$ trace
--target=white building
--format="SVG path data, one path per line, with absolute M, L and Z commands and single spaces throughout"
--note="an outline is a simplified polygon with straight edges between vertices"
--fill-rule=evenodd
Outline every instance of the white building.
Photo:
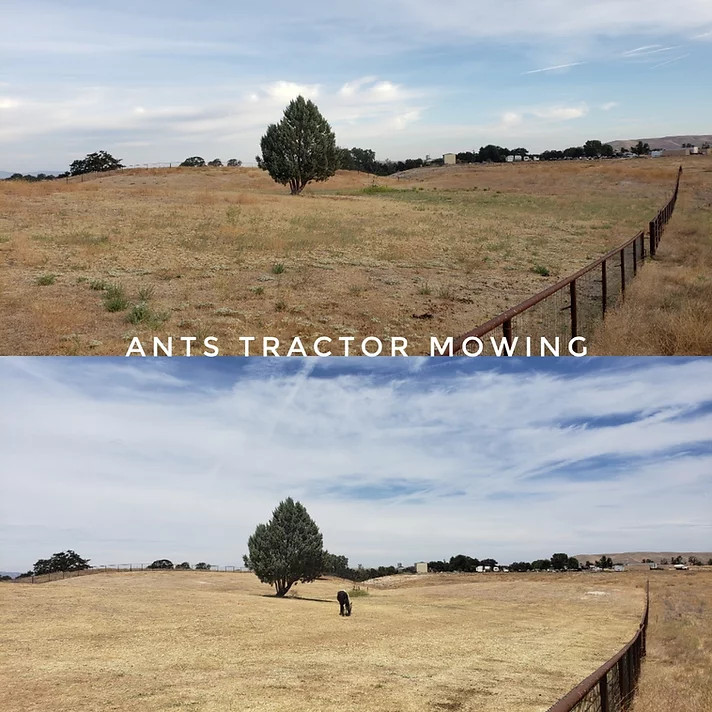
M 416 562 L 415 567 L 417 575 L 418 574 L 427 574 L 428 572 L 428 564 L 425 562 Z
M 456 154 L 454 153 L 447 153 L 443 154 L 443 161 L 445 165 L 455 165 L 456 163 Z

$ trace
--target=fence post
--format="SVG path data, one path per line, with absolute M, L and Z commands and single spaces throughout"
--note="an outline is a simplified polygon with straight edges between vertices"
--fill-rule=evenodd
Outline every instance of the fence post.
M 649 247 L 649 253 L 651 257 L 654 257 L 656 253 L 656 236 L 655 238 L 656 229 L 655 220 L 649 222 L 649 234 L 650 238 Z
M 511 344 L 512 336 L 512 324 L 511 319 L 504 322 L 502 326 L 503 330 L 503 335 L 507 342 L 507 344 Z
M 602 314 L 605 318 L 605 316 L 607 305 L 607 267 L 606 260 L 603 260 L 602 265 L 602 275 L 601 273 L 602 280 Z
M 570 299 L 571 321 L 571 338 L 578 336 L 577 311 L 576 281 L 577 280 L 572 280 L 570 284 Z
M 625 290 L 625 260 L 624 247 L 620 252 L 620 260 L 621 282 L 621 295 L 624 296 Z
M 601 679 L 599 683 L 600 707 L 600 712 L 609 712 L 608 687 L 608 673 L 606 673 Z
M 632 245 L 633 267 L 633 276 L 636 276 L 637 272 L 637 255 L 636 242 L 638 241 L 634 241 Z
M 624 655 L 618 662 L 618 672 L 621 703 L 621 708 L 626 709 L 627 687 L 625 657 Z

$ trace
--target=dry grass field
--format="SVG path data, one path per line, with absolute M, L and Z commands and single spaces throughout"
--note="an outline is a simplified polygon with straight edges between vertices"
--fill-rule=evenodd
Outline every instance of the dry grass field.
M 115 710 L 143 712 L 166 710 L 352 711 L 503 710 L 514 712 L 542 711 L 625 644 L 637 629 L 643 606 L 644 576 L 635 574 L 432 575 L 381 581 L 355 600 L 352 618 L 339 617 L 335 591 L 349 583 L 331 579 L 297 586 L 294 594 L 278 600 L 250 574 L 187 572 L 142 572 L 91 575 L 42 585 L 10 584 L 0 585 L 0 679 L 2 712 Z M 697 586 L 698 571 L 685 579 Z
M 430 335 L 458 335 L 566 275 L 640 230 L 666 200 L 673 186 L 677 160 L 655 160 L 459 166 L 414 170 L 399 179 L 344 172 L 294 198 L 257 168 L 162 169 L 133 171 L 91 179 L 32 184 L 5 181 L 0 184 L 0 351 L 5 354 L 124 354 L 132 336 L 216 336 L 223 355 L 241 353 L 240 336 L 275 336 L 281 339 L 349 336 L 408 337 L 411 353 L 426 353 Z M 706 156 L 685 159 L 684 207 L 693 210 L 692 181 L 709 186 L 712 162 Z
M 712 355 L 712 198 L 712 165 L 687 161 L 679 198 L 673 217 L 666 230 L 655 259 L 648 263 L 638 279 L 632 282 L 624 304 L 608 318 L 593 340 L 591 353 L 610 355 Z
M 673 576 L 651 572 L 651 607 L 648 640 L 648 655 L 642 668 L 638 694 L 631 712 L 712 712 L 712 571 L 707 567 L 706 571 L 677 572 Z

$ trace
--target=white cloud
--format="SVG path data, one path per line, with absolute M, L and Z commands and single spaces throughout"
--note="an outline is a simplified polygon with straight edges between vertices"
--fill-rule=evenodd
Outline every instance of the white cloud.
M 319 96 L 320 88 L 319 84 L 306 85 L 288 81 L 277 81 L 263 88 L 262 92 L 270 99 L 277 102 L 288 102 L 296 98 L 300 95 L 308 99 L 314 99 Z
M 346 82 L 339 90 L 339 95 L 343 97 L 350 97 L 360 90 L 364 85 L 371 84 L 377 80 L 377 77 L 369 76 Z
M 521 113 L 512 111 L 508 111 L 510 112 L 505 112 L 502 116 L 501 122 L 503 126 L 508 128 L 518 126 L 523 122 L 523 117 Z
M 536 108 L 531 108 L 530 113 L 539 118 L 565 121 L 580 118 L 584 116 L 588 113 L 588 108 L 584 103 L 576 106 L 555 106 Z

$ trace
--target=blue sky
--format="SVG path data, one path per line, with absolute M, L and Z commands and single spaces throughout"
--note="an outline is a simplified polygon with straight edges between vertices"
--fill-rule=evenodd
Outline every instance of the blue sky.
M 71 547 L 97 564 L 144 563 L 159 558 L 239 566 L 248 536 L 285 496 L 301 500 L 322 529 L 327 549 L 348 556 L 352 565 L 409 563 L 463 553 L 508 562 L 564 551 L 570 554 L 628 550 L 710 550 L 712 529 L 712 360 L 664 358 L 536 359 L 185 359 L 13 358 L 0 359 L 0 541 L 0 570 L 27 570 L 37 559 Z
M 279 119 L 285 104 L 299 92 L 315 100 L 335 130 L 340 145 L 374 148 L 381 160 L 470 149 L 490 142 L 539 150 L 564 147 L 597 137 L 603 140 L 711 131 L 712 101 L 702 79 L 712 62 L 712 4 L 707 0 L 580 0 L 451 0 L 445 4 L 421 0 L 306 1 L 298 3 L 270 0 L 258 3 L 169 1 L 3 0 L 0 48 L 0 170 L 65 169 L 72 160 L 98 148 L 108 150 L 129 164 L 178 161 L 192 154 L 253 161 L 266 125 Z

